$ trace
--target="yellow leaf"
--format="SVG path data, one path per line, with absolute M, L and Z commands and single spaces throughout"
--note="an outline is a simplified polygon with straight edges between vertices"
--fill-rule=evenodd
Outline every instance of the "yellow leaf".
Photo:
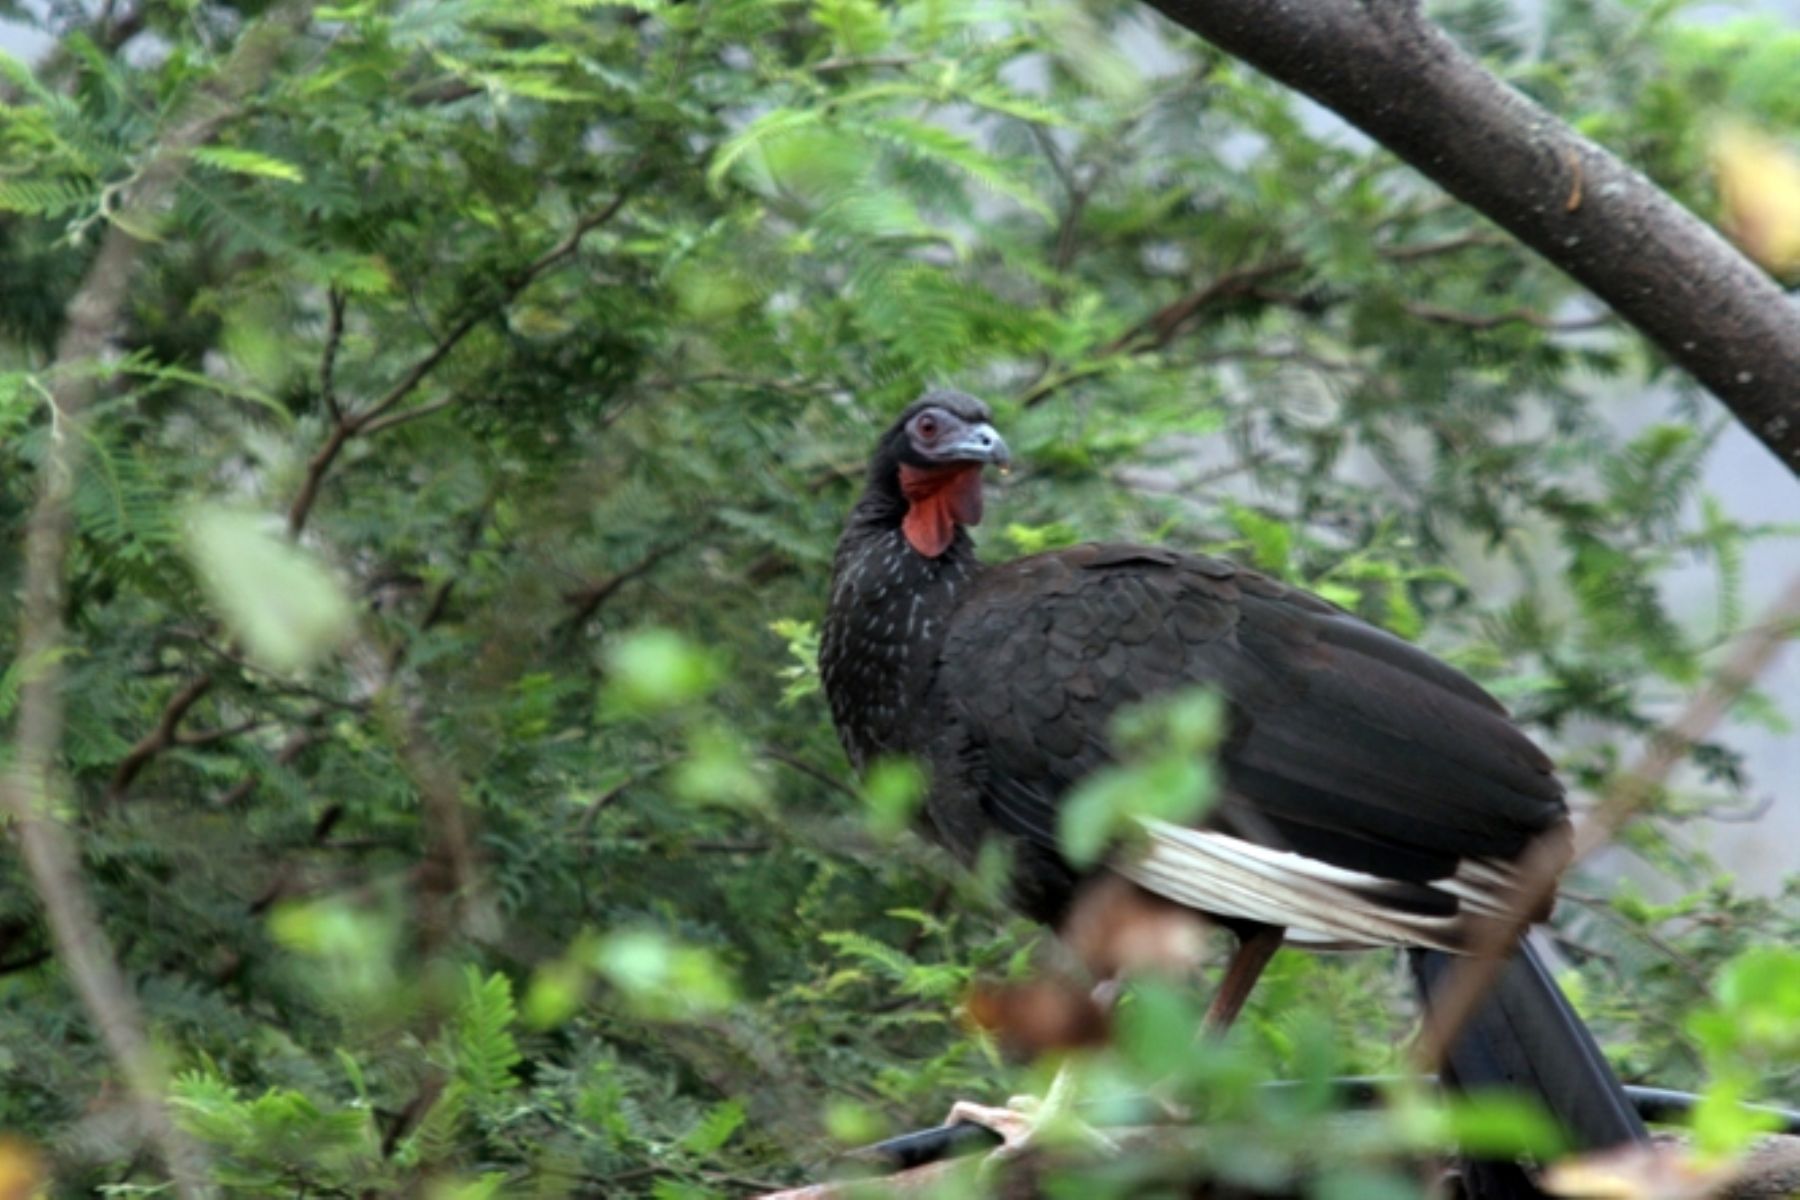
M 1713 156 L 1722 196 L 1727 230 L 1745 252 L 1773 273 L 1784 275 L 1800 272 L 1800 156 L 1787 144 L 1745 126 L 1728 126 L 1714 139 Z
M 33 1145 L 11 1135 L 0 1135 L 0 1200 L 39 1200 L 47 1194 L 47 1178 L 44 1159 Z

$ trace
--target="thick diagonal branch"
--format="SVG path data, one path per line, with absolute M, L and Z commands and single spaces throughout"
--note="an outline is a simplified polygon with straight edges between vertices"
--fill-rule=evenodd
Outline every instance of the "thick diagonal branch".
M 1488 72 L 1404 0 L 1149 0 L 1156 9 L 1215 45 L 1333 110 L 1458 198 L 1500 225 L 1606 302 L 1713 393 L 1792 470 L 1800 474 L 1800 310 L 1767 275 L 1651 181 Z

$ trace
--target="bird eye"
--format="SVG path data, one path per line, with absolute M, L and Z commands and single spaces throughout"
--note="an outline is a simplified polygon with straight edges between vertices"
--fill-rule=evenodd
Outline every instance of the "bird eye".
M 919 436 L 926 440 L 933 440 L 939 432 L 939 422 L 934 416 L 927 414 L 920 417 L 915 425 L 915 429 Z

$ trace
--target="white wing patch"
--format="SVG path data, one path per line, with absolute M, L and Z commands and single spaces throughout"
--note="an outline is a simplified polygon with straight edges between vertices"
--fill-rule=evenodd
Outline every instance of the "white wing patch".
M 1515 876 L 1508 863 L 1465 859 L 1454 876 L 1429 885 L 1457 897 L 1461 911 L 1456 916 L 1424 915 L 1383 904 L 1380 892 L 1392 882 L 1291 852 L 1261 846 L 1226 834 L 1143 819 L 1149 845 L 1137 856 L 1114 867 L 1124 876 L 1151 892 L 1202 912 L 1286 927 L 1292 940 L 1345 948 L 1390 945 L 1415 945 L 1456 952 L 1463 945 L 1468 917 L 1505 915 Z

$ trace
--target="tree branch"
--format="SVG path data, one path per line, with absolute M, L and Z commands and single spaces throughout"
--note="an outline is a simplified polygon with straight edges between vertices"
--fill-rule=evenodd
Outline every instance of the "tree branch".
M 347 415 L 335 423 L 326 439 L 309 460 L 301 486 L 289 508 L 286 525 L 288 536 L 296 540 L 304 530 L 325 478 L 345 445 L 356 433 L 355 420 Z
M 1800 311 L 1772 280 L 1707 225 L 1634 170 L 1495 77 L 1419 14 L 1417 4 L 1321 0 L 1149 0 L 1172 20 L 1341 115 L 1465 203 L 1486 215 L 1595 294 L 1712 392 L 1793 471 L 1800 474 Z
M 436 413 L 452 406 L 464 399 L 460 395 L 453 393 L 417 406 L 364 421 L 359 428 L 363 436 L 371 436 L 384 430 Z
M 320 363 L 320 391 L 333 422 L 329 434 L 309 460 L 300 487 L 287 513 L 287 536 L 297 539 L 304 531 L 325 480 L 347 444 L 357 436 L 375 433 L 449 407 L 457 398 L 447 397 L 401 412 L 387 413 L 411 394 L 476 325 L 511 302 L 536 279 L 574 255 L 585 235 L 614 218 L 632 194 L 627 184 L 604 207 L 578 221 L 558 244 L 509 279 L 503 292 L 491 305 L 481 306 L 460 320 L 375 403 L 358 414 L 344 410 L 336 394 L 335 367 L 343 332 L 344 298 L 335 291 L 331 293 L 326 340 Z M 116 769 L 109 798 L 120 799 L 144 766 L 177 741 L 177 725 L 193 701 L 184 696 L 203 679 L 202 693 L 211 683 L 210 676 L 200 676 L 178 691 L 160 713 L 156 730 L 137 743 Z M 236 788 L 229 795 L 241 799 Z
M 291 734 L 276 753 L 273 760 L 277 765 L 288 766 L 307 748 L 324 739 L 325 735 L 310 727 L 302 727 Z M 214 801 L 214 807 L 223 809 L 234 807 L 244 801 L 255 789 L 259 781 L 255 775 L 248 775 Z M 312 715 L 314 719 L 323 718 L 324 709 Z
M 1537 840 L 1522 859 L 1510 918 L 1483 925 L 1466 956 L 1457 962 L 1427 1018 L 1414 1052 L 1417 1062 L 1434 1071 L 1497 978 L 1512 947 L 1530 925 L 1530 915 L 1546 908 L 1565 869 L 1603 847 L 1626 822 L 1644 808 L 1677 765 L 1717 726 L 1732 705 L 1772 663 L 1788 639 L 1800 631 L 1800 575 L 1795 575 L 1761 621 L 1746 631 L 1706 689 L 1696 696 L 1674 722 L 1657 733 L 1635 766 L 1615 779 L 1597 806 L 1575 830 L 1572 855 L 1566 837 L 1550 835 Z
M 152 759 L 177 741 L 177 727 L 187 712 L 214 684 L 214 676 L 208 671 L 192 678 L 170 698 L 159 717 L 155 728 L 136 743 L 116 767 L 108 791 L 108 800 L 116 802 L 124 796 L 139 773 Z
M 574 589 L 564 594 L 563 598 L 573 609 L 566 621 L 568 628 L 579 629 L 625 584 L 646 574 L 664 560 L 690 542 L 685 539 L 663 543 L 652 548 L 635 562 L 602 580 Z
M 334 288 L 328 292 L 328 319 L 325 343 L 321 357 L 319 380 L 321 398 L 334 421 L 342 423 L 343 415 L 336 392 L 335 379 L 335 366 L 344 330 L 345 302 L 344 294 Z
M 504 307 L 544 274 L 573 256 L 588 233 L 610 221 L 621 210 L 632 194 L 632 177 L 636 172 L 635 165 L 626 172 L 627 179 L 612 200 L 601 209 L 580 219 L 558 244 L 520 271 L 507 278 L 501 292 L 491 303 L 479 305 L 447 331 L 435 346 L 380 398 L 353 420 L 359 427 L 388 411 L 408 397 L 474 327 Z
M 163 1076 L 148 1041 L 141 1012 L 116 959 L 82 879 L 76 850 L 58 822 L 47 813 L 56 790 L 55 771 L 63 730 L 62 674 L 64 579 L 71 532 L 70 501 L 85 439 L 82 426 L 96 391 L 100 364 L 118 331 L 143 243 L 126 230 L 153 227 L 194 150 L 210 140 L 268 75 L 285 45 L 306 25 L 311 5 L 292 2 L 246 32 L 212 86 L 197 96 L 168 128 L 150 154 L 69 304 L 52 369 L 50 448 L 39 471 L 38 492 L 27 528 L 19 655 L 28 668 L 19 695 L 14 758 L 0 786 L 31 880 L 45 911 L 54 951 L 116 1065 L 179 1196 L 204 1197 L 213 1194 L 202 1152 L 173 1123 L 163 1104 Z M 190 684 L 187 707 L 206 689 Z
M 1474 330 L 1489 330 L 1509 324 L 1523 324 L 1551 332 L 1576 332 L 1603 328 L 1615 318 L 1609 312 L 1586 317 L 1558 319 L 1528 309 L 1516 308 L 1495 314 L 1474 313 L 1451 309 L 1425 302 L 1408 302 L 1403 305 L 1404 311 L 1418 319 L 1459 326 Z
M 290 507 L 287 522 L 288 536 L 297 538 L 304 529 L 325 478 L 347 443 L 359 434 L 388 427 L 425 414 L 421 411 L 395 415 L 384 422 L 380 419 L 411 395 L 477 326 L 501 310 L 541 276 L 572 257 L 588 233 L 613 219 L 632 195 L 631 178 L 637 170 L 635 165 L 627 171 L 627 181 L 605 207 L 578 220 L 568 234 L 553 248 L 505 280 L 504 286 L 490 302 L 477 304 L 460 319 L 378 399 L 361 412 L 338 411 L 333 397 L 332 409 L 335 420 L 330 433 L 308 463 L 302 485 Z M 335 361 L 335 343 L 328 339 L 328 352 Z

